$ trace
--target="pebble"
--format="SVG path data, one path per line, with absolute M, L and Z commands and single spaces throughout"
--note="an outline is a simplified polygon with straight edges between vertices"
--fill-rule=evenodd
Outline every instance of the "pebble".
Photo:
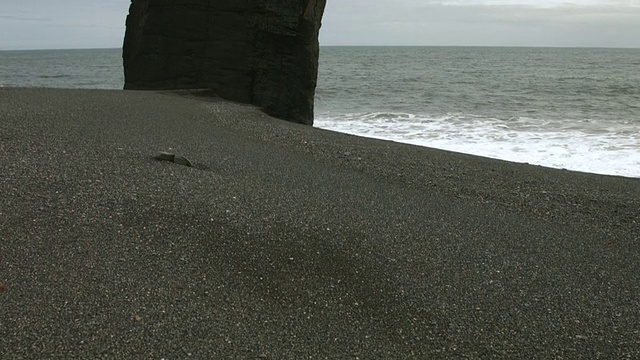
M 161 161 L 167 161 L 172 162 L 176 164 L 191 167 L 192 163 L 186 158 L 185 157 L 168 152 L 160 152 L 158 155 L 154 156 L 155 159 Z

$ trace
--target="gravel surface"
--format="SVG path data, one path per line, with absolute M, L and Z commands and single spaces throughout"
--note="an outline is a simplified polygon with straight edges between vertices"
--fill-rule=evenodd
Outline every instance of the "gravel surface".
M 521 358 L 525 359 L 640 358 L 640 180 L 556 170 L 329 132 L 270 118 L 255 108 L 185 93 L 1 88 L 0 99 L 0 359 L 146 358 L 155 359 L 294 359 Z M 193 167 L 153 158 L 164 151 L 189 159 Z

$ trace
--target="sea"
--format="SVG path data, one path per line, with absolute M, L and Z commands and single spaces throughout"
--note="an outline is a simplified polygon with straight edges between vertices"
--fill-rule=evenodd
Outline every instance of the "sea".
M 480 47 L 325 47 L 321 46 L 314 126 L 329 130 L 512 161 L 577 171 L 640 178 L 640 49 Z M 119 49 L 0 51 L 0 87 L 35 87 L 121 89 L 124 83 L 120 48 Z

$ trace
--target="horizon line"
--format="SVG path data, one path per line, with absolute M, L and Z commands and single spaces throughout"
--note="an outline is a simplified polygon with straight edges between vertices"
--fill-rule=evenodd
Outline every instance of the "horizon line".
M 613 49 L 636 50 L 640 50 L 640 47 L 631 46 L 627 47 L 623 46 L 597 46 L 587 45 L 565 46 L 543 45 L 441 45 L 399 44 L 320 44 L 320 47 L 406 47 L 404 48 L 413 47 L 464 48 L 542 48 L 565 49 Z M 84 50 L 103 50 L 122 49 L 122 47 L 87 47 L 67 48 L 62 47 L 58 48 L 26 48 L 0 49 L 0 52 L 17 51 L 61 51 Z

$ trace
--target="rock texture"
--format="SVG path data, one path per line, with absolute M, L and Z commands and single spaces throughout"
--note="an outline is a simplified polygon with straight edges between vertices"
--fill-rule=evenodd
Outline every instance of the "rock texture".
M 264 108 L 268 114 L 287 120 L 312 125 L 319 48 L 318 35 L 326 0 L 132 0 L 127 21 L 123 52 L 125 79 L 125 89 L 212 89 L 217 95 L 230 100 L 253 104 Z

